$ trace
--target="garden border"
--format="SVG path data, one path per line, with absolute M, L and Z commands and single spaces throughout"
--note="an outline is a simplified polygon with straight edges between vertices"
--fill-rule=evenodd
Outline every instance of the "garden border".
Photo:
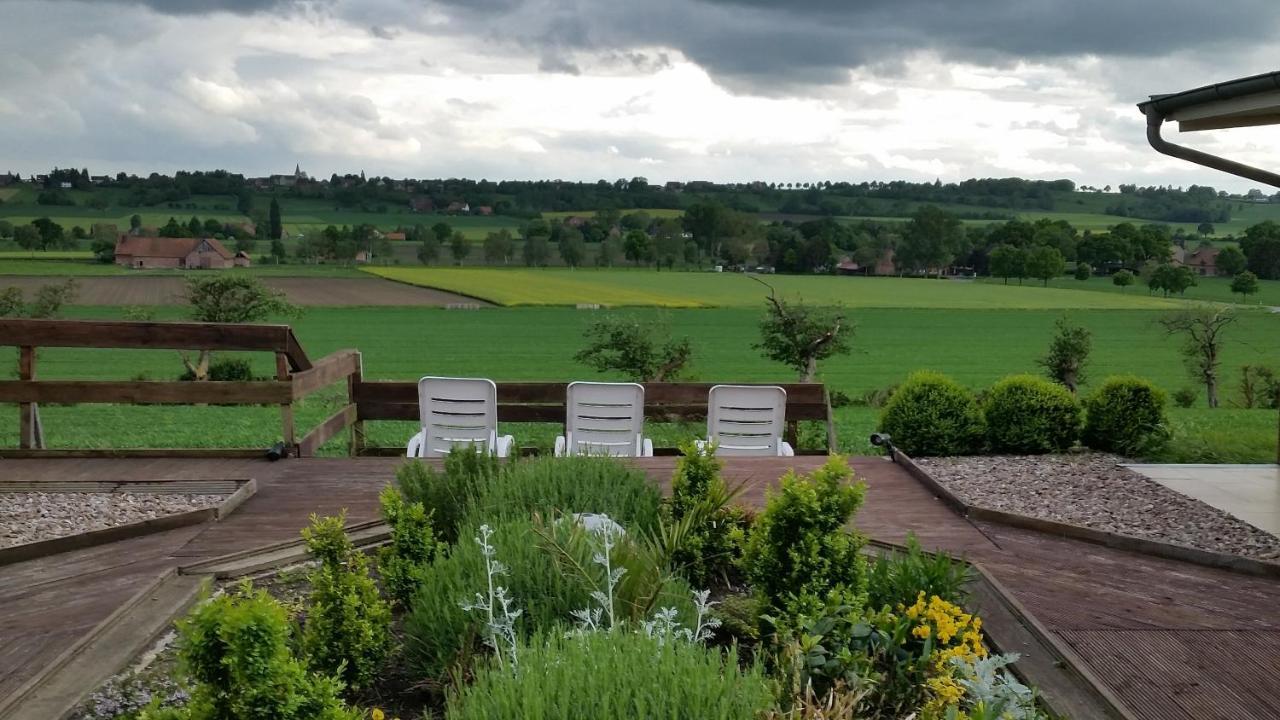
M 136 492 L 187 494 L 215 494 L 230 481 L 237 487 L 218 505 L 100 529 L 7 547 L 0 549 L 0 566 L 41 558 L 65 552 L 97 546 L 206 522 L 216 522 L 226 517 L 257 491 L 257 482 L 252 478 L 241 479 L 148 481 L 59 481 L 50 483 L 15 481 L 0 481 L 0 493 L 13 492 L 121 492 L 121 486 L 138 485 L 146 489 L 126 490 L 122 492 Z M 103 489 L 66 489 L 76 485 L 84 485 Z M 163 488 L 168 482 L 181 486 L 181 490 Z M 201 493 L 203 485 L 211 486 Z
M 891 458 L 913 477 L 957 513 L 971 521 L 985 521 L 1083 541 L 1116 549 L 1186 562 L 1202 566 L 1268 578 L 1280 578 L 1280 564 L 1227 553 L 1205 550 L 1188 546 L 1095 529 L 1083 526 L 1011 513 L 968 504 L 942 485 L 902 451 L 892 447 Z

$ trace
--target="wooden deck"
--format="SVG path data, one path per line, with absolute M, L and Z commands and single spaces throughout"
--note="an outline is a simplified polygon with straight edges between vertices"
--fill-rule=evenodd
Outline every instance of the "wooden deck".
M 874 539 L 900 543 L 913 531 L 927 547 L 945 549 L 981 563 L 1044 627 L 1073 649 L 1136 717 L 1154 720 L 1280 717 L 1280 582 L 1142 555 L 990 523 L 971 523 L 953 512 L 898 466 L 880 458 L 854 458 L 850 464 L 868 486 L 867 501 L 855 524 Z M 7 480 L 256 478 L 259 492 L 222 523 L 190 527 L 0 568 L 0 698 L 13 690 L 165 568 L 297 537 L 311 512 L 334 513 L 345 508 L 352 522 L 376 518 L 376 493 L 391 480 L 398 458 L 342 458 L 281 461 L 192 459 L 53 459 L 0 461 L 0 483 Z M 823 457 L 731 460 L 725 464 L 728 480 L 745 484 L 742 502 L 760 506 L 766 490 L 788 467 L 807 470 L 823 462 Z M 660 485 L 667 486 L 676 458 L 655 458 L 636 461 Z

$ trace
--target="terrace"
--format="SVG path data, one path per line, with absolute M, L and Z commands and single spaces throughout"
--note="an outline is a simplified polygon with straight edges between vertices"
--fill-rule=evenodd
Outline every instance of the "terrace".
M 288 327 L 46 321 L 1 321 L 2 343 L 21 347 L 19 380 L 0 382 L 0 402 L 18 403 L 22 421 L 21 448 L 0 450 L 0 491 L 115 491 L 134 484 L 177 492 L 215 492 L 228 496 L 215 511 L 190 513 L 0 551 L 0 718 L 59 718 L 97 685 L 133 660 L 188 607 L 206 582 L 248 575 L 306 558 L 297 536 L 311 514 L 336 514 L 345 509 L 353 540 L 366 544 L 385 541 L 387 530 L 378 521 L 378 497 L 404 459 L 384 456 L 399 449 L 364 446 L 362 422 L 417 417 L 412 383 L 364 381 L 359 351 L 343 351 L 312 361 Z M 971 507 L 904 454 L 849 459 L 850 467 L 867 486 L 866 501 L 855 522 L 879 547 L 900 546 L 913 534 L 925 548 L 963 556 L 976 570 L 970 591 L 992 646 L 1024 654 L 1016 667 L 1056 711 L 1071 717 L 1163 718 L 1262 717 L 1280 714 L 1280 683 L 1269 665 L 1280 650 L 1280 565 Z M 267 460 L 262 449 L 221 450 L 165 448 L 125 452 L 43 449 L 40 403 L 266 404 L 280 406 L 281 428 L 278 463 Z M 53 346 L 253 350 L 275 354 L 277 373 L 272 380 L 237 383 L 39 381 L 36 348 Z M 727 484 L 743 487 L 736 501 L 759 510 L 768 491 L 787 470 L 814 471 L 836 445 L 825 392 L 821 385 L 789 385 L 787 414 L 793 444 L 802 438 L 797 421 L 824 424 L 823 442 L 792 458 L 724 458 Z M 499 385 L 499 422 L 558 422 L 564 419 L 564 385 L 557 383 L 508 383 Z M 651 421 L 697 420 L 705 416 L 706 385 L 649 385 L 645 413 Z M 341 408 L 305 433 L 294 425 L 293 404 L 309 394 L 334 385 L 344 393 Z M 627 461 L 668 494 L 677 460 L 668 453 Z M 348 457 L 315 457 L 316 449 L 346 432 Z

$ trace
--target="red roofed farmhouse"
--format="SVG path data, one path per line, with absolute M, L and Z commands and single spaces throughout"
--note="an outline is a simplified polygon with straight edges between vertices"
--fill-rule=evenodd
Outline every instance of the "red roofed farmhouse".
M 116 243 L 115 262 L 119 265 L 137 269 L 158 268 L 221 269 L 236 266 L 248 266 L 248 256 L 240 257 L 232 254 L 217 240 L 210 238 L 166 238 L 125 235 Z

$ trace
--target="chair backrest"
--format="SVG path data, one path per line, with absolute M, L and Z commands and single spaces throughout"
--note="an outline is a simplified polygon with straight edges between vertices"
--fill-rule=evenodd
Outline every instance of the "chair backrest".
M 610 455 L 631 457 L 640 455 L 644 420 L 644 386 L 634 383 L 573 382 L 567 386 L 566 415 L 565 422 L 568 454 Z
M 422 430 L 424 436 L 422 457 L 440 457 L 449 453 L 455 445 L 473 445 L 482 452 L 493 452 L 496 437 L 497 397 L 496 383 L 487 379 L 467 378 L 423 377 L 418 383 L 419 405 Z
M 785 424 L 786 392 L 782 387 L 770 386 L 717 385 L 711 388 L 708 399 L 708 440 L 716 444 L 716 454 L 729 456 L 775 456 L 779 454 Z

